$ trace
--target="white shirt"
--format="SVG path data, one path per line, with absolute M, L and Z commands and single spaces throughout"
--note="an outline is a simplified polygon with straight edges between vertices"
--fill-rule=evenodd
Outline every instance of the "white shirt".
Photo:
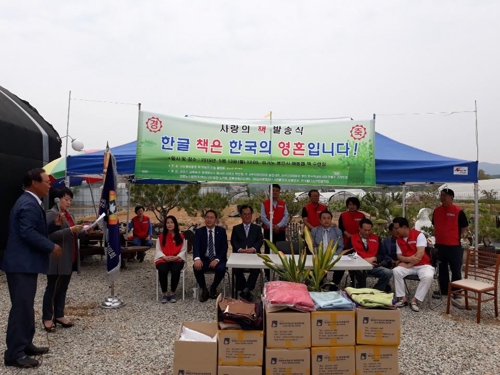
M 41 200 L 37 195 L 30 191 L 26 190 L 24 191 L 30 194 L 35 197 L 35 198 L 37 201 L 40 206 L 42 202 Z
M 417 248 L 420 247 L 424 247 L 424 249 L 427 245 L 427 240 L 424 234 L 422 233 L 420 233 L 417 238 L 417 245 L 416 243 Z M 396 240 L 396 250 L 397 254 L 402 254 L 402 252 Z M 405 242 L 407 241 L 408 237 L 404 237 Z

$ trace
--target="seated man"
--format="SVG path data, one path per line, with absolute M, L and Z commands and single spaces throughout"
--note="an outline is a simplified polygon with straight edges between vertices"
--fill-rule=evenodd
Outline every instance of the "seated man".
M 373 288 L 382 291 L 389 291 L 390 287 L 389 282 L 392 277 L 392 271 L 389 269 L 380 265 L 377 257 L 380 257 L 381 251 L 380 240 L 378 236 L 372 233 L 373 223 L 368 219 L 364 218 L 359 222 L 360 229 L 358 233 L 352 235 L 349 242 L 354 251 L 361 257 L 365 259 L 368 263 L 372 264 L 374 268 L 366 272 L 367 276 L 377 277 L 379 279 Z M 366 287 L 366 277 L 363 277 L 364 273 L 359 271 L 350 271 L 351 277 L 355 277 L 357 282 L 356 283 L 358 288 Z
M 332 213 L 326 210 L 320 213 L 320 226 L 314 227 L 312 230 L 311 234 L 313 241 L 313 245 L 316 250 L 319 247 L 320 243 L 323 243 L 324 248 L 328 247 L 328 242 L 333 241 L 333 245 L 338 241 L 337 249 L 335 254 L 339 254 L 344 249 L 343 242 L 343 235 L 341 231 L 338 227 L 332 225 Z M 344 271 L 334 271 L 332 280 L 333 284 L 330 286 L 330 290 L 338 290 L 338 286 L 343 276 Z
M 416 230 L 410 229 L 407 219 L 401 217 L 393 218 L 394 229 L 398 232 L 397 247 L 397 255 L 400 262 L 398 266 L 393 269 L 395 284 L 396 297 L 400 299 L 396 304 L 400 308 L 409 305 L 405 293 L 404 277 L 417 274 L 420 280 L 415 295 L 410 302 L 410 307 L 414 312 L 419 312 L 418 301 L 423 301 L 432 283 L 434 275 L 434 268 L 431 264 L 431 260 L 429 256 L 424 250 L 427 245 L 427 241 L 423 233 Z
M 143 214 L 145 210 L 143 206 L 139 205 L 135 207 L 136 216 L 132 219 L 128 226 L 128 231 L 133 230 L 133 238 L 132 240 L 133 246 L 152 246 L 152 242 L 151 238 L 152 234 L 152 224 L 150 218 Z M 144 251 L 137 253 L 137 259 L 141 262 L 143 262 L 145 255 Z
M 215 299 L 217 295 L 216 291 L 218 286 L 223 279 L 226 271 L 227 253 L 228 247 L 226 230 L 215 225 L 217 218 L 217 213 L 212 210 L 208 210 L 204 216 L 205 226 L 196 229 L 193 250 L 193 257 L 194 263 L 193 268 L 195 277 L 201 290 L 200 299 L 201 303 L 207 301 L 209 297 Z M 214 280 L 209 292 L 206 286 L 205 273 L 209 270 L 214 271 Z
M 263 242 L 263 236 L 261 227 L 252 223 L 253 208 L 248 205 L 242 205 L 239 212 L 243 222 L 233 227 L 231 238 L 232 252 L 237 253 L 253 254 L 260 252 Z M 244 271 L 249 272 L 248 281 L 245 278 L 243 269 L 234 269 L 235 274 L 236 276 L 237 290 L 241 291 L 240 296 L 241 297 L 247 300 L 252 300 L 251 292 L 255 287 L 260 271 L 259 269 L 252 269 Z
M 396 241 L 398 237 L 397 232 L 394 228 L 394 223 L 390 223 L 388 228 L 389 232 L 389 236 L 381 241 L 382 249 L 381 260 L 380 264 L 385 267 L 391 269 L 398 265 L 399 261 L 397 257 L 396 248 Z

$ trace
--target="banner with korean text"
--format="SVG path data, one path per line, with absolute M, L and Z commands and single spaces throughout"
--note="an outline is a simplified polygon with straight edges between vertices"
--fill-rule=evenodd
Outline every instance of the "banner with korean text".
M 219 120 L 191 117 L 178 117 L 141 111 L 139 117 L 136 166 L 135 175 L 137 179 L 146 178 L 205 182 L 274 183 L 309 185 L 370 186 L 375 185 L 375 171 L 374 142 L 375 130 L 374 121 L 338 121 L 334 120 L 308 121 L 291 121 Z

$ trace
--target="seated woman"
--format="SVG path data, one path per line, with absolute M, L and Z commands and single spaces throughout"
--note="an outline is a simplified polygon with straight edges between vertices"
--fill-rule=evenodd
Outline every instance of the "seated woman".
M 143 206 L 139 205 L 135 207 L 136 216 L 132 219 L 128 226 L 128 231 L 133 230 L 133 237 L 132 242 L 134 246 L 152 246 L 152 242 L 151 238 L 152 234 L 152 223 L 149 217 L 143 214 L 145 210 Z M 141 262 L 143 262 L 145 254 L 144 252 L 138 252 L 137 255 L 137 259 Z
M 177 220 L 173 215 L 168 215 L 163 224 L 163 230 L 156 242 L 155 261 L 155 265 L 158 271 L 159 279 L 163 295 L 161 302 L 164 303 L 170 302 L 175 303 L 176 299 L 174 295 L 180 279 L 180 275 L 186 261 L 187 243 L 180 232 Z M 171 288 L 168 293 L 168 273 L 171 272 Z

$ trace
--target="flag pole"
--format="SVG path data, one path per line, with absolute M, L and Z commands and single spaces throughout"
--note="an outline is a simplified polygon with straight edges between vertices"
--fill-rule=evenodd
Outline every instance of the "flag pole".
M 104 226 L 104 231 L 103 236 L 105 240 L 104 244 L 105 248 L 108 277 L 110 284 L 111 295 L 104 300 L 100 305 L 101 308 L 110 309 L 117 309 L 125 306 L 125 302 L 115 295 L 114 282 L 119 273 L 121 261 L 121 246 L 119 240 L 119 224 L 116 213 L 117 209 L 116 204 L 116 164 L 110 152 L 109 143 L 107 143 L 106 150 L 104 154 L 104 182 L 100 205 L 100 214 L 105 210 L 107 222 Z M 115 263 L 114 267 L 112 269 L 112 263 Z

